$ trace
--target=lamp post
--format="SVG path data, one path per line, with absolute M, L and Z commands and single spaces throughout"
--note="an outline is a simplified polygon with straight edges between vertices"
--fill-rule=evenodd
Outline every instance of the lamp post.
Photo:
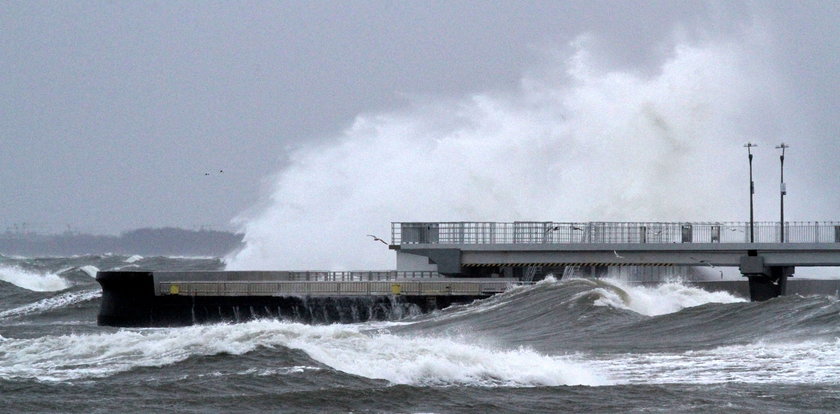
M 784 163 L 785 149 L 790 147 L 783 142 L 774 148 L 783 150 L 780 157 L 781 166 L 780 185 L 780 239 L 781 243 L 785 243 L 785 236 L 784 232 L 785 228 L 784 215 L 784 197 L 786 194 L 786 186 L 784 180 Z
M 753 156 L 751 153 L 751 147 L 756 147 L 759 145 L 749 142 L 743 145 L 748 149 L 749 170 L 750 188 L 750 243 L 754 243 L 754 210 L 753 197 L 755 192 L 754 189 L 754 185 L 752 173 L 752 164 Z

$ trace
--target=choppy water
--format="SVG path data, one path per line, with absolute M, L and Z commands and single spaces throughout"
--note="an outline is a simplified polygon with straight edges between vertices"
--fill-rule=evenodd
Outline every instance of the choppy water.
M 32 259 L 0 257 L 0 410 L 7 412 L 70 412 L 179 411 L 192 412 L 273 411 L 474 412 L 837 412 L 840 407 L 840 303 L 834 298 L 790 296 L 762 303 L 749 303 L 722 292 L 712 293 L 675 283 L 649 289 L 607 280 L 549 280 L 530 287 L 517 288 L 487 300 L 397 322 L 315 326 L 272 320 L 175 328 L 123 329 L 95 326 L 100 293 L 93 276 L 98 269 L 137 269 L 178 270 L 222 268 L 218 259 L 105 256 Z

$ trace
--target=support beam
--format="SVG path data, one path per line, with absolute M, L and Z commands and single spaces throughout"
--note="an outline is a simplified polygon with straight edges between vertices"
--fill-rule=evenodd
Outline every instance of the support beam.
M 740 269 L 743 276 L 748 278 L 749 282 L 749 288 L 751 301 L 765 301 L 786 294 L 787 279 L 793 275 L 795 270 L 794 266 L 766 266 L 763 256 L 754 255 L 742 256 L 741 261 Z

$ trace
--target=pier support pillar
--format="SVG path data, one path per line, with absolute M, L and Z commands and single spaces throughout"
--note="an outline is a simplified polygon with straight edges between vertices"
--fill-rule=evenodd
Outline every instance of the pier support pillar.
M 795 269 L 793 266 L 768 266 L 764 264 L 764 257 L 756 255 L 749 255 L 747 256 L 742 256 L 740 262 L 740 268 L 742 275 L 748 278 L 749 282 L 749 288 L 751 301 L 765 301 L 786 294 L 787 278 L 793 276 Z

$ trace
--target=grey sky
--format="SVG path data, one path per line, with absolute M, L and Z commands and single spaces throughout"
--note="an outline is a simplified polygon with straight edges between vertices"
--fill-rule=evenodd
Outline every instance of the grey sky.
M 479 92 L 517 89 L 523 75 L 538 68 L 582 33 L 593 33 L 607 65 L 639 71 L 650 70 L 671 36 L 719 37 L 755 20 L 765 21 L 778 47 L 772 51 L 773 67 L 797 93 L 792 130 L 809 135 L 807 148 L 791 149 L 791 163 L 798 155 L 824 167 L 800 175 L 817 183 L 840 171 L 840 7 L 838 2 L 594 2 L 586 0 L 531 2 L 171 2 L 2 2 L 0 15 L 0 231 L 14 223 L 32 223 L 42 230 L 62 230 L 66 224 L 83 231 L 112 233 L 136 227 L 174 225 L 228 228 L 230 219 L 257 203 L 268 176 L 280 169 L 288 149 L 335 136 L 359 114 L 398 109 L 418 99 L 448 99 Z M 840 201 L 838 187 L 828 188 L 829 198 Z

